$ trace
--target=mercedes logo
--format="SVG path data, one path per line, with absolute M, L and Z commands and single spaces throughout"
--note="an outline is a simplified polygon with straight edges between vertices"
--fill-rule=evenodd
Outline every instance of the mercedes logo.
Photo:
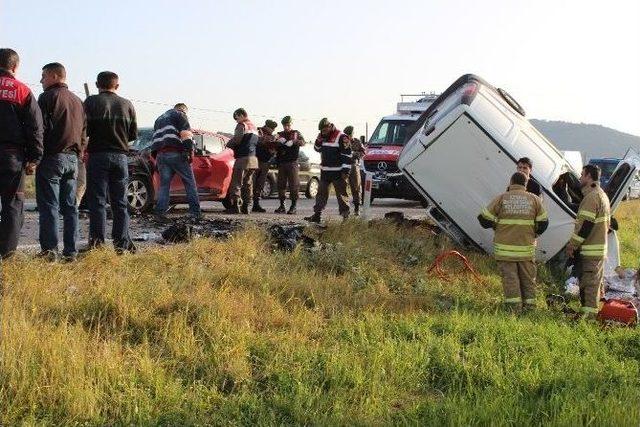
M 377 164 L 378 170 L 385 171 L 383 170 L 387 170 L 388 166 L 386 162 L 382 161 Z

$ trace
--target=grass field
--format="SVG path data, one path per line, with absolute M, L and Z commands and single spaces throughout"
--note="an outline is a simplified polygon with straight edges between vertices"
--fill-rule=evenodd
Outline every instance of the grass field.
M 29 424 L 95 425 L 310 424 L 531 425 L 638 426 L 640 420 L 640 329 L 606 328 L 587 322 L 572 323 L 560 314 L 543 309 L 518 317 L 500 311 L 501 290 L 493 261 L 479 254 L 467 254 L 483 278 L 479 283 L 467 274 L 451 275 L 446 281 L 426 273 L 435 256 L 451 244 L 422 229 L 398 229 L 391 225 L 368 226 L 360 221 L 331 225 L 320 238 L 331 245 L 323 252 L 273 253 L 263 231 L 250 228 L 226 242 L 206 240 L 119 257 L 109 250 L 95 252 L 74 265 L 51 265 L 20 257 L 3 265 L 4 287 L 0 344 L 0 425 Z M 625 204 L 619 213 L 625 263 L 635 267 L 640 260 L 639 201 Z M 558 285 L 546 282 L 545 291 Z

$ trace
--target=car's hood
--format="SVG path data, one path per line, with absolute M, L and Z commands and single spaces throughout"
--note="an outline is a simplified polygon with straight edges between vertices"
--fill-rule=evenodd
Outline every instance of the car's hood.
M 367 147 L 366 150 L 364 160 L 373 160 L 396 161 L 404 147 L 400 146 L 390 145 L 385 145 L 383 146 L 375 146 Z

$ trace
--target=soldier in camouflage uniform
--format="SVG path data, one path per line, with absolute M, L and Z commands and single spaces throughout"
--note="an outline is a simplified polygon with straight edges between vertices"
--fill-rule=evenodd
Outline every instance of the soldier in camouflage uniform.
M 348 126 L 344 128 L 344 133 L 349 137 L 351 146 L 352 156 L 352 161 L 349 176 L 349 182 L 352 200 L 354 207 L 354 215 L 359 216 L 359 208 L 361 204 L 361 198 L 362 188 L 360 168 L 361 159 L 363 158 L 365 153 L 364 146 L 360 140 L 361 139 L 353 138 L 353 133 L 354 129 L 353 126 Z

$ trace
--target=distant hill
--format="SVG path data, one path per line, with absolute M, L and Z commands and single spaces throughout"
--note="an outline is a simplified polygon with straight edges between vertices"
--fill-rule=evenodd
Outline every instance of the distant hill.
M 532 124 L 561 150 L 581 151 L 585 163 L 590 159 L 596 157 L 613 157 L 618 158 L 623 156 L 628 148 L 633 147 L 640 152 L 640 137 L 615 130 L 600 125 L 531 119 Z

